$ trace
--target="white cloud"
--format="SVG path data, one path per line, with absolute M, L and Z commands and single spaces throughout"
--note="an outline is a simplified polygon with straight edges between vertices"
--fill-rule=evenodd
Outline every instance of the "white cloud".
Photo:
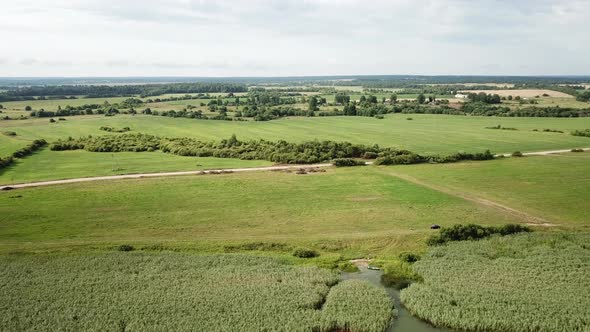
M 163 75 L 204 76 L 253 76 L 365 74 L 590 74 L 590 45 L 585 24 L 590 18 L 590 2 L 582 0 L 563 1 L 453 0 L 341 0 L 259 0 L 243 1 L 219 0 L 24 0 L 18 1 L 0 0 L 0 38 L 6 51 L 0 52 L 0 76 L 140 76 Z

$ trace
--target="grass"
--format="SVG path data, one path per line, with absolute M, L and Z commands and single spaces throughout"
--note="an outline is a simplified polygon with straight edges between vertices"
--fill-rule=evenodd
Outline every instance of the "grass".
M 472 162 L 438 165 L 411 165 L 407 167 L 388 168 L 388 170 L 409 175 L 422 181 L 433 184 L 442 186 L 458 192 L 465 193 L 492 200 L 563 225 L 576 225 L 589 229 L 590 212 L 586 209 L 578 208 L 586 205 L 587 198 L 590 197 L 590 153 L 566 153 L 557 155 L 502 159 L 488 162 Z
M 27 250 L 54 250 L 101 247 L 122 243 L 139 244 L 163 243 L 176 248 L 218 252 L 230 245 L 256 242 L 283 243 L 290 247 L 306 247 L 324 253 L 344 254 L 352 258 L 370 255 L 385 257 L 396 257 L 400 250 L 423 250 L 425 240 L 432 232 L 428 227 L 434 223 L 449 226 L 459 222 L 495 225 L 519 222 L 512 216 L 484 207 L 383 174 L 375 167 L 332 169 L 325 173 L 298 175 L 293 173 L 269 172 L 109 181 L 24 189 L 16 191 L 0 192 L 0 251 Z
M 425 278 L 423 283 L 415 283 L 401 292 L 401 299 L 410 312 L 438 326 L 446 326 L 457 330 L 503 332 L 555 332 L 559 331 L 576 332 L 588 331 L 590 323 L 588 290 L 590 286 L 588 275 L 590 268 L 590 233 L 580 234 L 532 234 L 503 237 L 494 237 L 486 240 L 457 242 L 445 246 L 433 248 L 422 260 L 414 264 L 414 269 Z
M 0 184 L 6 184 L 83 177 L 152 172 L 182 171 L 208 169 L 267 166 L 273 163 L 266 161 L 257 161 L 233 159 L 213 158 L 186 157 L 157 152 L 136 153 L 132 152 L 110 153 L 93 153 L 82 150 L 68 151 L 51 151 L 47 148 L 27 158 L 19 159 L 11 166 L 0 171 Z
M 153 116 L 118 116 L 114 117 L 94 116 L 68 117 L 68 121 L 50 124 L 47 119 L 35 119 L 15 121 L 0 121 L 0 131 L 11 130 L 18 133 L 18 140 L 0 135 L 0 147 L 7 143 L 12 144 L 25 140 L 44 138 L 50 142 L 62 138 L 105 134 L 99 130 L 99 126 L 129 127 L 135 132 L 174 137 L 193 137 L 206 140 L 216 140 L 236 134 L 240 139 L 255 139 L 262 138 L 270 140 L 284 139 L 291 142 L 299 142 L 316 138 L 367 144 L 375 144 L 404 148 L 420 153 L 451 153 L 463 150 L 469 152 L 482 151 L 489 149 L 496 153 L 510 153 L 517 150 L 524 152 L 590 146 L 590 139 L 583 137 L 575 137 L 567 134 L 571 130 L 590 128 L 590 118 L 569 119 L 563 118 L 501 118 L 435 115 L 412 115 L 414 121 L 406 121 L 407 114 L 387 115 L 383 120 L 364 117 L 290 118 L 264 122 L 234 122 L 184 119 Z M 491 131 L 484 128 L 498 124 L 507 127 L 519 128 L 519 131 Z M 539 128 L 550 128 L 564 131 L 564 134 L 529 132 Z
M 77 331 L 194 331 L 196 327 L 206 327 L 206 331 L 280 331 L 326 331 L 348 327 L 350 331 L 382 332 L 392 317 L 392 303 L 385 291 L 365 282 L 345 281 L 333 286 L 340 280 L 335 273 L 312 267 L 300 267 L 285 265 L 274 259 L 237 255 L 211 256 L 198 256 L 167 252 L 151 253 L 118 253 L 56 256 L 46 255 L 24 256 L 0 256 L 0 280 L 3 300 L 0 306 L 0 329 L 7 331 L 27 330 L 48 331 L 62 330 Z

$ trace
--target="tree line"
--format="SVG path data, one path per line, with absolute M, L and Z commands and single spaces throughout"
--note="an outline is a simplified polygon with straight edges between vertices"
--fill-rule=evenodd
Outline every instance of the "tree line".
M 0 93 L 0 101 L 37 100 L 41 96 L 77 96 L 82 95 L 89 98 L 102 97 L 120 97 L 138 95 L 142 97 L 152 96 L 175 93 L 200 93 L 211 92 L 216 93 L 243 92 L 247 92 L 247 85 L 239 83 L 216 83 L 198 82 L 196 83 L 181 83 L 159 84 L 131 85 L 77 85 L 35 86 L 11 88 L 10 90 Z
M 70 138 L 54 142 L 50 148 L 55 151 L 84 149 L 91 152 L 149 152 L 158 150 L 176 155 L 203 157 L 231 158 L 247 160 L 266 160 L 278 163 L 295 164 L 309 164 L 337 160 L 343 166 L 347 163 L 350 167 L 350 158 L 367 159 L 375 159 L 375 164 L 382 165 L 412 164 L 419 163 L 446 163 L 467 160 L 492 160 L 494 156 L 489 150 L 482 153 L 459 153 L 441 156 L 437 155 L 420 155 L 407 150 L 371 145 L 352 144 L 348 142 L 322 141 L 317 140 L 298 143 L 292 143 L 285 141 L 250 140 L 244 141 L 238 140 L 235 135 L 220 141 L 202 141 L 191 138 L 164 138 L 146 134 L 136 133 L 132 134 L 81 137 L 76 139 Z
M 47 142 L 43 139 L 38 139 L 20 149 L 14 152 L 13 152 L 11 156 L 4 157 L 0 157 L 0 169 L 2 169 L 9 166 L 13 163 L 15 158 L 23 158 L 32 154 L 47 144 Z

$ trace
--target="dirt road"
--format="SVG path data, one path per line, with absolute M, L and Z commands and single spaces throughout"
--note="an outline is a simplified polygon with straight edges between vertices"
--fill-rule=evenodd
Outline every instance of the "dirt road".
M 17 184 L 13 184 L 0 186 L 0 190 L 4 190 L 44 186 L 84 182 L 109 180 L 132 179 L 158 177 L 180 176 L 189 175 L 221 173 L 225 172 L 232 173 L 259 171 L 274 171 L 304 168 L 323 168 L 333 166 L 329 163 L 321 163 L 323 164 L 299 165 L 275 166 L 245 168 L 224 169 L 210 170 L 184 171 L 174 172 L 148 173 L 119 175 L 92 177 L 77 178 L 57 180 L 34 182 Z M 526 156 L 543 155 L 570 152 L 572 149 L 566 149 L 562 150 L 553 150 L 534 152 L 522 153 Z M 496 155 L 501 156 L 510 157 L 510 154 Z M 590 148 L 584 148 L 583 151 L 590 151 Z M 366 162 L 367 166 L 373 162 Z

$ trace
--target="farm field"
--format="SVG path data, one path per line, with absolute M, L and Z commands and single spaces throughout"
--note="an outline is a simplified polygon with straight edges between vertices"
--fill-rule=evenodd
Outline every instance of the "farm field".
M 266 161 L 257 161 L 207 157 L 208 158 L 178 156 L 159 152 L 145 153 L 124 152 L 114 153 L 93 153 L 82 150 L 70 151 L 50 151 L 48 147 L 26 158 L 20 159 L 14 164 L 0 171 L 0 184 L 20 183 L 44 180 L 63 179 L 79 177 L 101 176 L 153 172 L 181 171 L 228 168 L 268 166 L 273 163 Z
M 424 282 L 414 284 L 401 292 L 402 301 L 409 311 L 422 318 L 439 326 L 447 326 L 457 330 L 501 332 L 509 331 L 566 332 L 585 332 L 590 328 L 590 314 L 587 309 L 590 305 L 590 280 L 587 275 L 590 271 L 589 233 L 573 234 L 568 233 L 554 234 L 533 233 L 506 237 L 494 237 L 486 240 L 457 242 L 440 247 L 432 248 L 422 260 L 414 264 L 414 270 L 423 276 Z
M 429 184 L 440 186 L 456 192 L 466 193 L 478 197 L 492 200 L 545 219 L 560 226 L 575 226 L 590 231 L 590 211 L 581 207 L 586 205 L 586 201 L 590 194 L 590 153 L 564 153 L 556 155 L 501 159 L 487 162 L 472 162 L 438 165 L 411 165 L 404 167 L 383 168 L 385 171 L 409 176 Z
M 472 223 L 496 225 L 522 222 L 511 215 L 399 179 L 374 166 L 343 169 L 330 169 L 326 172 L 303 175 L 281 172 L 262 172 L 95 182 L 34 188 L 0 192 L 0 250 L 5 252 L 17 250 L 34 251 L 101 248 L 120 244 L 145 245 L 162 244 L 174 248 L 220 252 L 229 245 L 260 242 L 285 244 L 289 253 L 295 246 L 309 246 L 326 254 L 345 255 L 351 258 L 372 254 L 382 257 L 396 257 L 400 250 L 424 250 L 424 240 L 433 232 L 428 228 L 433 222 L 447 227 L 457 223 Z
M 487 94 L 497 94 L 501 97 L 508 97 L 510 94 L 514 97 L 519 96 L 523 98 L 533 98 L 537 96 L 542 96 L 543 94 L 547 94 L 551 97 L 568 98 L 574 98 L 574 97 L 565 93 L 557 91 L 544 89 L 516 89 L 512 90 L 508 89 L 502 89 L 500 90 L 471 90 L 461 91 L 464 93 L 476 93 L 483 92 Z
M 121 115 L 113 117 L 91 116 L 69 117 L 67 121 L 50 124 L 47 119 L 32 119 L 16 121 L 0 121 L 0 131 L 13 131 L 17 133 L 16 137 L 0 136 L 0 153 L 6 154 L 36 138 L 43 138 L 50 142 L 71 136 L 76 137 L 87 135 L 105 135 L 104 131 L 98 129 L 102 126 L 111 126 L 117 128 L 129 127 L 135 132 L 171 137 L 190 137 L 206 140 L 218 140 L 236 134 L 239 139 L 257 139 L 276 140 L 283 139 L 290 142 L 300 142 L 313 139 L 343 141 L 364 144 L 378 144 L 382 146 L 403 148 L 419 153 L 453 153 L 459 151 L 477 152 L 489 149 L 495 153 L 510 153 L 517 150 L 523 151 L 536 151 L 590 146 L 590 140 L 586 137 L 569 136 L 569 131 L 590 128 L 590 118 L 520 118 L 403 114 L 387 115 L 383 120 L 366 117 L 326 117 L 308 118 L 300 117 L 261 122 L 254 121 L 242 122 L 199 120 L 153 116 L 133 116 Z M 514 131 L 490 130 L 484 127 L 499 125 L 519 129 Z M 541 130 L 546 129 L 563 130 L 565 133 L 532 132 L 533 129 Z M 408 116 L 414 120 L 408 121 Z
M 393 314 L 391 301 L 385 291 L 362 281 L 340 281 L 337 273 L 316 268 L 287 265 L 278 260 L 244 255 L 203 256 L 164 252 L 137 253 L 133 252 L 112 252 L 107 253 L 80 255 L 64 255 L 0 256 L 0 281 L 3 286 L 3 304 L 0 308 L 0 329 L 5 331 L 34 330 L 172 331 L 194 331 L 196 327 L 207 327 L 207 331 L 309 331 L 313 330 L 324 331 L 347 326 L 359 331 L 382 332 L 388 324 Z

